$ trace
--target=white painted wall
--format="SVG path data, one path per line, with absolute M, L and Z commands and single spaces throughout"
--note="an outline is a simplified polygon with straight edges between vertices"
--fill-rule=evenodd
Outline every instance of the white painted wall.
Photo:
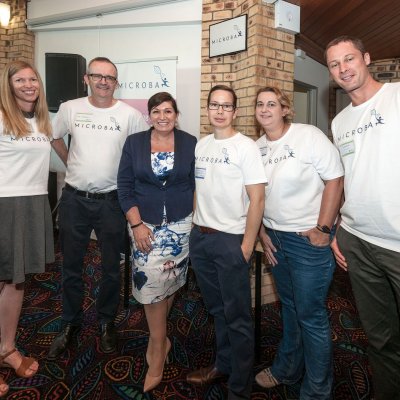
M 45 53 L 49 52 L 81 54 L 88 61 L 97 56 L 105 56 L 115 62 L 133 60 L 153 59 L 159 57 L 177 57 L 177 102 L 181 112 L 180 127 L 199 137 L 200 118 L 201 46 L 201 32 L 202 0 L 172 0 L 167 3 L 132 10 L 75 19 L 66 22 L 46 23 L 33 27 L 36 36 L 35 49 L 35 63 L 44 81 L 45 79 Z M 117 6 L 123 3 L 144 4 L 143 0 L 120 1 L 116 0 L 70 0 L 66 1 L 44 0 L 31 0 L 28 4 L 28 27 L 33 23 L 57 16 L 60 20 L 76 14 L 77 10 L 100 7 L 104 4 L 109 8 L 114 2 Z M 148 4 L 158 0 L 147 0 Z
M 327 67 L 321 64 L 307 56 L 304 60 L 295 56 L 295 70 L 294 74 L 295 80 L 315 87 L 317 88 L 317 127 L 327 134 L 328 134 L 328 128 L 329 120 L 328 122 L 329 100 L 329 73 Z
M 95 56 L 105 56 L 116 62 L 161 57 L 177 57 L 177 101 L 181 111 L 180 124 L 182 128 L 198 136 L 200 123 L 201 39 L 202 0 L 29 0 L 28 5 L 28 24 L 36 33 L 35 61 L 41 75 L 45 80 L 45 53 L 50 52 L 82 54 L 88 61 Z M 317 110 L 317 126 L 327 134 L 328 128 L 329 74 L 325 66 L 306 56 L 306 59 L 295 58 L 295 80 L 317 87 L 318 91 Z M 74 16 L 79 12 L 88 14 L 92 10 L 92 15 L 63 22 L 42 23 L 45 19 L 58 20 Z M 108 10 L 114 6 L 119 9 L 127 5 L 138 8 L 109 14 L 105 12 L 97 16 L 95 11 Z M 38 21 L 43 24 L 34 26 Z

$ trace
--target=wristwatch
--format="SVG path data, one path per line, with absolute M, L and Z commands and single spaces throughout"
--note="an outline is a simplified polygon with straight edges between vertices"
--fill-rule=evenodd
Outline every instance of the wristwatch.
M 331 228 L 330 228 L 326 225 L 322 225 L 322 226 L 318 224 L 317 224 L 316 228 L 320 231 L 327 234 L 331 234 Z

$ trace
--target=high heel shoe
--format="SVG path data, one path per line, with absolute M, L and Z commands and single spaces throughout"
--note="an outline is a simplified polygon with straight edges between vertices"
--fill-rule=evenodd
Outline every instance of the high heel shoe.
M 157 386 L 158 386 L 161 381 L 163 377 L 163 373 L 165 364 L 169 364 L 170 363 L 170 359 L 169 355 L 171 348 L 171 343 L 168 337 L 166 340 L 167 342 L 165 355 L 164 359 L 164 363 L 161 372 L 161 374 L 157 376 L 153 376 L 149 374 L 149 372 L 146 373 L 143 392 L 145 393 L 153 389 Z M 147 353 L 146 352 L 146 360 L 149 365 L 149 361 Z
M 34 376 L 38 371 L 33 369 L 31 374 L 27 372 L 31 369 L 31 366 L 38 361 L 34 358 L 30 357 L 26 357 L 20 354 L 21 358 L 21 362 L 19 367 L 15 368 L 5 360 L 7 358 L 14 353 L 19 352 L 15 348 L 14 349 L 0 356 L 0 367 L 5 368 L 10 368 L 15 370 L 17 376 L 23 378 L 29 378 Z

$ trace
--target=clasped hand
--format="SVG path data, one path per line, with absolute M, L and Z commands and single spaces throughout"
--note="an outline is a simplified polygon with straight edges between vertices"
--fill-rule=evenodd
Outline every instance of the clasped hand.
M 154 241 L 154 236 L 152 231 L 144 224 L 142 224 L 136 228 L 132 229 L 135 243 L 137 248 L 140 252 L 145 253 L 147 254 L 151 252 L 153 248 L 152 242 Z

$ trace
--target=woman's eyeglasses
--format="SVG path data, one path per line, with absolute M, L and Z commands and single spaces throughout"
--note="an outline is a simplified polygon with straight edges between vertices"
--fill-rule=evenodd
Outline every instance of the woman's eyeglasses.
M 232 104 L 221 104 L 214 102 L 210 102 L 207 107 L 208 107 L 209 110 L 219 110 L 219 109 L 221 106 L 223 110 L 228 112 L 232 112 L 235 110 L 235 106 Z

